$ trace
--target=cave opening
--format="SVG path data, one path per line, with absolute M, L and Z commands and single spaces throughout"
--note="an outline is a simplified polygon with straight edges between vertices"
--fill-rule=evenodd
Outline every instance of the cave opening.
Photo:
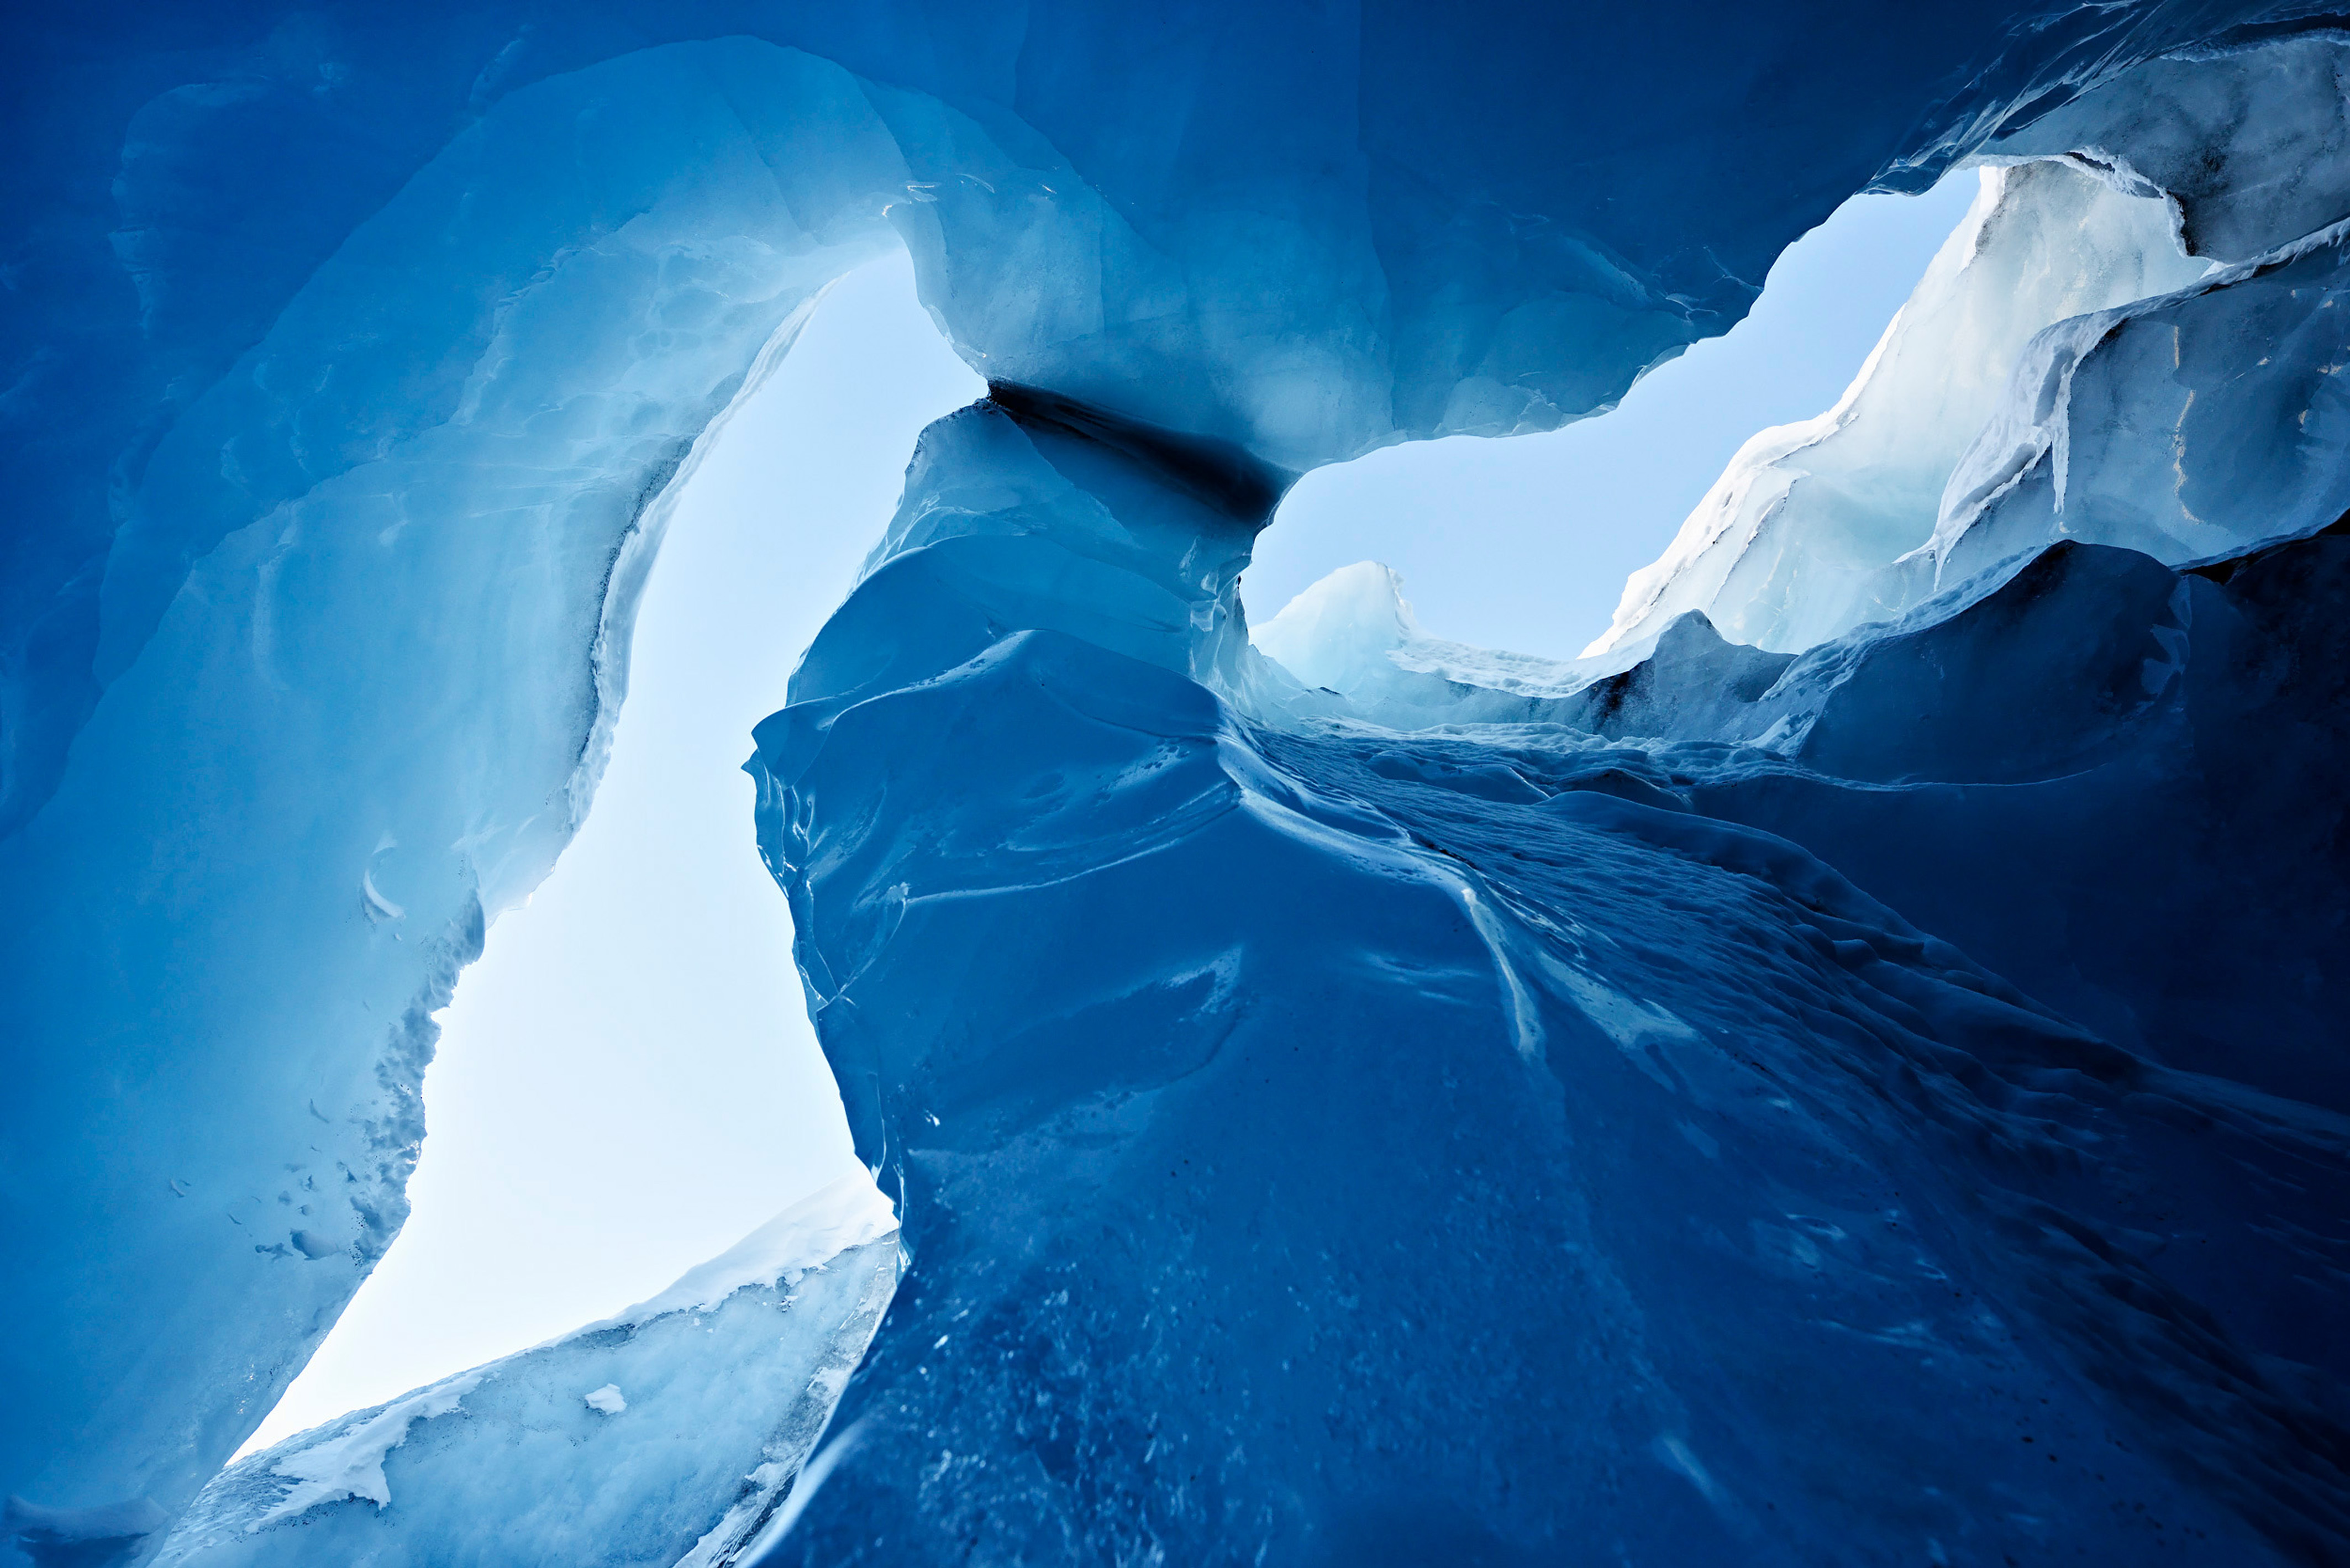
M 792 664 L 848 586 L 895 500 L 907 455 L 923 425 L 984 391 L 916 302 L 910 262 L 895 250 L 836 282 L 769 375 L 743 391 L 682 480 L 637 623 L 627 697 L 607 768 L 583 827 L 526 903 L 498 917 L 442 1018 L 443 1038 L 425 1082 L 429 1129 L 408 1225 L 244 1450 L 535 1344 L 643 1299 L 854 1164 L 829 1073 L 818 1054 L 791 961 L 791 917 L 751 841 L 752 786 L 740 769 L 751 725 L 779 704 Z
M 919 304 L 910 258 L 894 249 L 834 284 L 769 374 L 745 389 L 681 478 L 632 639 L 628 696 L 591 812 L 552 872 L 523 906 L 500 915 L 457 990 L 425 1090 L 431 1125 L 403 1233 L 242 1452 L 541 1341 L 655 1292 L 855 1161 L 790 962 L 791 917 L 749 843 L 749 788 L 737 765 L 751 724 L 778 705 L 790 669 L 849 585 L 896 501 L 907 456 L 923 426 L 986 392 Z M 1970 171 L 1918 198 L 1860 194 L 1783 254 L 1747 320 L 1644 376 L 1617 409 L 1546 434 L 1408 442 L 1309 473 L 1284 499 L 1242 586 L 1258 625 L 1325 575 L 1372 551 L 1394 563 L 1429 624 L 1466 642 L 1566 659 L 1605 625 L 1627 574 L 1658 556 L 1729 455 L 1759 429 L 1804 418 L 1833 403 L 1974 195 Z
M 1548 431 L 1496 440 L 1469 435 L 1401 443 L 1307 473 L 1290 493 L 1259 545 L 1243 588 L 1252 625 L 1261 626 L 1328 571 L 1372 557 L 1396 570 L 1429 635 L 1490 649 L 1571 660 L 1607 627 L 1627 577 L 1659 556 L 1732 456 L 1757 431 L 1813 418 L 1835 403 L 1975 196 L 1980 177 L 1970 169 L 1948 176 L 1924 195 L 1856 194 L 1780 256 L 1748 316 L 1723 336 L 1703 339 L 1639 379 L 1613 410 Z

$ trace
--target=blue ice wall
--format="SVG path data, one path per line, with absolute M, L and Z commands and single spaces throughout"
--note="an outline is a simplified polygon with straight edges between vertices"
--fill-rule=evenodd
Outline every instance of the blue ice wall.
M 656 498 L 769 347 L 783 348 L 815 293 L 889 238 L 855 192 L 903 186 L 905 171 L 857 84 L 837 67 L 764 47 L 711 45 L 559 78 L 510 95 L 341 244 L 228 374 L 191 398 L 148 454 L 95 596 L 106 633 L 87 658 L 111 680 L 39 811 L 0 845 L 0 961 L 12 979 L 8 1256 L 45 1289 L 13 1319 L 5 1356 L 26 1402 L 6 1427 L 13 1490 L 54 1507 L 187 1493 L 250 1431 L 399 1229 L 422 1125 L 417 1088 L 456 971 L 477 952 L 485 919 L 529 892 L 584 812 L 624 678 L 630 611 L 663 520 Z M 763 121 L 734 95 L 792 111 Z
M 832 1481 L 799 1503 L 806 1549 L 889 1555 L 875 1519 L 902 1516 L 933 1555 L 966 1524 L 997 1553 L 1219 1552 L 1563 1553 L 1586 1536 L 1666 1556 L 2007 1552 L 2024 1517 L 2086 1551 L 2093 1509 L 2147 1507 L 2218 1562 L 2339 1551 L 2338 1481 L 2304 1345 L 2248 1304 L 2331 1272 L 2335 1123 L 2178 1077 L 2189 1066 L 2286 1094 L 2332 1094 L 2323 945 L 2236 941 L 2231 959 L 2305 952 L 2318 986 L 2201 1025 L 2134 981 L 2128 940 L 2013 941 L 1997 898 L 1869 836 L 1814 832 L 1743 774 L 1705 774 L 1724 805 L 1886 886 L 1860 895 L 1775 840 L 1585 819 L 1565 730 L 1505 755 L 1312 728 L 1379 720 L 1248 654 L 1232 585 L 1292 474 L 1401 438 L 1540 430 L 1606 407 L 1643 368 L 1736 319 L 1779 248 L 1864 184 L 1909 188 L 1987 146 L 2190 197 L 2198 234 L 2260 229 L 2128 74 L 2315 26 L 2290 5 L 1547 7 L 366 5 L 86 8 L 16 20 L 0 233 L 8 520 L 0 525 L 0 960 L 8 1001 L 0 1244 L 11 1265 L 0 1465 L 10 1552 L 45 1563 L 139 1560 L 258 1419 L 400 1227 L 436 1010 L 493 918 L 544 875 L 591 796 L 668 486 L 828 280 L 886 244 L 908 245 L 940 321 L 999 392 L 918 453 L 909 508 L 761 740 L 770 849 L 796 901 L 804 963 L 864 1145 L 905 1198 L 911 1291 L 852 1400 Z M 2245 1241 L 2215 1275 L 2172 1278 L 2129 1249 L 2174 1189 Z M 1998 1400 L 2047 1399 L 2048 1437 L 2130 1445 L 2094 1484 L 2010 1447 Z M 1877 902 L 1913 888 L 1961 943 L 2050 955 L 1999 979 Z M 2332 763 L 2315 749 L 2270 778 L 2275 813 L 2303 813 Z M 2295 913 L 2331 884 L 2255 879 L 2239 900 Z M 1699 789 L 1626 757 L 1618 793 Z M 1968 1502 L 1882 1501 L 1928 1472 Z M 2290 213 L 2333 200 L 2295 152 Z M 2232 864 L 2222 836 L 2178 873 Z M 2279 185 L 2244 143 L 2245 192 Z
M 764 845 L 793 899 L 812 1009 L 865 1155 L 899 1193 L 912 1270 L 837 1418 L 853 1436 L 772 1563 L 1161 1560 L 1305 1563 L 2332 1561 L 2350 1538 L 2326 1389 L 2339 1386 L 2348 1123 L 2322 1110 L 2156 1064 L 2051 1012 L 1784 838 L 1735 822 L 1894 774 L 1952 780 L 1910 794 L 1945 803 L 1970 781 L 2076 774 L 2083 747 L 2116 761 L 2058 784 L 2116 813 L 2106 843 L 2146 833 L 2147 784 L 2189 749 L 2176 731 L 2079 722 L 2143 662 L 2114 581 L 2162 567 L 2062 552 L 1997 596 L 1867 644 L 1791 757 L 1725 741 L 1613 742 L 1628 701 L 1596 691 L 1573 722 L 1459 723 L 1414 734 L 1296 710 L 1297 690 L 1235 641 L 1229 583 L 1249 525 L 1149 459 L 1035 411 L 983 406 L 932 427 L 889 539 L 759 735 Z M 1787 826 L 1835 852 L 1912 857 L 1905 895 L 1958 860 L 2061 920 L 2137 893 L 2022 865 L 2040 846 L 1828 806 Z M 2149 698 L 2241 710 L 2240 681 L 2301 634 L 2241 625 Z M 2184 846 L 2256 827 L 2255 803 L 2207 795 L 2161 826 Z M 1651 707 L 1671 705 L 1676 649 L 1628 677 Z M 2159 1009 L 2161 960 L 2106 979 Z M 2339 742 L 2310 739 L 2301 766 L 2338 769 Z M 1719 703 L 1719 668 L 1686 683 Z

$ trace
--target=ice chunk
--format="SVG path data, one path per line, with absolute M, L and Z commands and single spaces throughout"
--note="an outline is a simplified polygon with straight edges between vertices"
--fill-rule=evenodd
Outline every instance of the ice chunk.
M 2331 372 L 2341 358 L 2342 222 L 2350 218 L 2350 143 L 2338 82 L 2350 45 L 2319 34 L 2141 62 L 1985 147 L 1984 197 L 1935 263 L 1842 402 L 1814 421 L 1760 433 L 1732 462 L 1664 556 L 1633 578 L 1601 649 L 1620 647 L 1684 610 L 1700 609 L 1732 639 L 1793 651 L 1901 611 L 1998 562 L 2064 536 L 2118 545 L 2177 564 L 2312 532 L 2350 508 L 2336 455 L 2345 439 Z
M 1334 571 L 1299 594 L 1271 620 L 1252 629 L 1252 642 L 1305 683 L 1344 692 L 1357 690 L 1367 681 L 1388 680 L 1395 668 L 1388 655 L 1420 637 L 1416 618 L 1402 597 L 1400 580 L 1391 569 L 1375 562 L 1365 562 Z
M 1252 635 L 1253 647 L 1274 663 L 1241 665 L 1226 694 L 1247 711 L 1279 724 L 1311 718 L 1358 721 L 1393 731 L 1420 731 L 1464 724 L 1534 723 L 1613 737 L 1692 738 L 1739 732 L 1731 709 L 1755 702 L 1786 668 L 1794 656 L 1727 644 L 1700 612 L 1686 612 L 1633 644 L 1570 660 L 1555 660 L 1430 639 L 1420 631 L 1395 572 L 1374 562 L 1330 573 Z M 1283 676 L 1312 688 L 1301 694 Z
M 2344 306 L 2350 298 L 2350 219 L 2176 294 L 2060 323 L 2040 334 L 2018 365 L 2005 401 L 1954 471 L 1934 535 L 1914 558 L 1950 584 L 2055 538 L 2090 540 L 2142 551 L 2171 565 L 2232 555 L 2255 545 L 2310 534 L 2350 511 L 2350 483 L 2342 456 L 2350 443 L 2350 408 L 2335 375 L 2350 343 Z M 2262 350 L 2246 363 L 2245 344 Z
M 898 1274 L 896 1228 L 889 1206 L 861 1172 L 811 1196 L 651 1301 L 540 1346 L 294 1438 L 230 1466 L 203 1490 L 153 1560 L 160 1568 L 311 1564 L 341 1557 L 416 1568 L 488 1560 L 511 1564 L 738 1563 L 785 1501 L 891 1295 Z
M 1429 723 L 1508 721 L 1544 717 L 1561 697 L 1593 678 L 1594 669 L 1531 656 L 1493 651 L 1430 638 L 1422 632 L 1392 568 L 1367 561 L 1333 572 L 1309 587 L 1251 636 L 1253 646 L 1308 688 L 1346 701 L 1330 704 L 1309 695 L 1303 702 L 1284 687 L 1243 681 L 1257 704 L 1276 711 L 1347 713 L 1400 730 Z

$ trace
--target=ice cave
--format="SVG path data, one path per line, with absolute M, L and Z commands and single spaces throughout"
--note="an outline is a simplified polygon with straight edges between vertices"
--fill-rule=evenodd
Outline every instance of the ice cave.
M 0 1563 L 9 1568 L 827 1568 L 947 1565 L 2350 1564 L 2350 16 L 2304 0 L 1650 2 L 786 0 L 109 0 L 9 16 L 0 593 Z M 985 395 L 924 431 L 855 580 L 746 735 L 754 842 L 795 934 L 764 961 L 800 984 L 861 1163 L 635 1307 L 238 1456 L 404 1224 L 440 1012 L 587 817 L 628 688 L 634 618 L 679 490 L 838 277 L 895 252 Z M 1607 414 L 1643 375 L 1740 322 L 1776 257 L 1858 192 L 1916 193 L 1957 178 L 1978 192 L 1843 396 L 1812 420 L 1755 431 L 1578 658 L 1471 647 L 1423 631 L 1389 571 L 1367 562 L 1248 624 L 1239 580 L 1301 477 L 1409 441 L 1534 435 Z

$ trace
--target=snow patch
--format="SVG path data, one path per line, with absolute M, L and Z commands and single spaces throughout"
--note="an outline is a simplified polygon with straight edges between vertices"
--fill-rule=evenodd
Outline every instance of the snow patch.
M 271 1473 L 296 1482 L 286 1494 L 245 1526 L 249 1534 L 282 1520 L 294 1518 L 321 1504 L 352 1497 L 373 1502 L 380 1510 L 391 1500 L 383 1465 L 389 1452 L 404 1443 L 413 1423 L 457 1412 L 463 1398 L 480 1385 L 485 1375 L 479 1371 L 464 1374 L 385 1407 L 338 1434 L 293 1452 L 278 1462 Z
M 787 1208 L 721 1255 L 691 1270 L 663 1292 L 617 1314 L 549 1341 L 550 1345 L 611 1329 L 634 1326 L 668 1314 L 711 1309 L 739 1290 L 772 1285 L 788 1274 L 817 1267 L 850 1249 L 881 1238 L 898 1227 L 894 1208 L 867 1173 L 860 1171 L 832 1183 Z

